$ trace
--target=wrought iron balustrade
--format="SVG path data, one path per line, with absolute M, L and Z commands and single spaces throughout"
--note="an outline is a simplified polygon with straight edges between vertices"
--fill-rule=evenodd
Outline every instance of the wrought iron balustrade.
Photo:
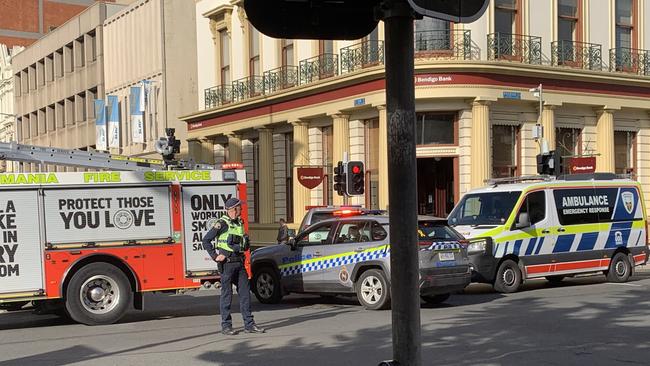
M 331 77 L 338 75 L 339 68 L 338 61 L 338 54 L 320 54 L 320 55 L 300 61 L 299 66 L 299 78 L 300 84 L 310 83 L 319 80 Z
M 341 73 L 345 73 L 354 71 L 368 67 L 383 64 L 384 62 L 384 42 L 376 40 L 367 40 L 360 43 L 345 47 L 340 50 Z
M 447 58 L 463 60 L 471 60 L 471 30 L 433 30 L 431 31 L 417 31 L 414 33 L 415 49 L 415 58 Z
M 609 67 L 609 71 L 617 71 L 633 73 L 641 75 L 650 75 L 650 51 L 647 50 L 622 47 L 620 48 L 616 48 L 610 49 Z
M 602 70 L 602 47 L 600 44 L 596 44 L 566 40 L 565 40 L 551 42 L 551 61 L 553 66 L 566 66 L 583 69 L 594 70 Z
M 204 90 L 204 101 L 205 109 L 214 108 L 226 104 L 233 103 L 232 85 L 220 85 L 218 86 L 212 87 Z
M 232 82 L 232 89 L 233 101 L 243 101 L 262 94 L 264 93 L 264 88 L 263 77 L 255 75 L 236 80 Z
M 298 67 L 285 65 L 265 72 L 263 74 L 264 91 L 266 94 L 293 87 L 299 85 L 299 80 Z
M 542 59 L 541 44 L 542 40 L 541 37 L 504 33 L 493 33 L 487 35 L 488 55 L 488 60 L 504 60 L 520 62 L 530 64 L 541 64 Z

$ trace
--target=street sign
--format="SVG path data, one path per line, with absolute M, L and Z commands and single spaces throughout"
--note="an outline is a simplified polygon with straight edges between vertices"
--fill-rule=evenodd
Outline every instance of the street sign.
M 592 173 L 596 172 L 596 157 L 572 157 L 567 159 L 568 171 L 569 174 Z

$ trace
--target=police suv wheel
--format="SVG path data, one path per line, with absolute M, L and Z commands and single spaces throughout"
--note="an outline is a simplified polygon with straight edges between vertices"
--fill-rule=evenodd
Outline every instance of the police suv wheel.
M 445 293 L 447 294 L 429 295 L 422 295 L 421 298 L 424 301 L 429 304 L 439 304 L 445 301 L 449 298 L 451 294 L 449 293 Z
M 621 252 L 620 252 L 615 255 L 610 263 L 609 269 L 606 272 L 606 277 L 609 282 L 613 282 L 618 283 L 627 282 L 630 276 L 631 276 L 632 268 L 630 261 L 627 255 Z
M 512 293 L 517 292 L 522 282 L 522 274 L 520 269 L 516 262 L 512 260 L 505 260 L 500 265 L 496 275 L 494 286 L 495 290 L 502 293 Z
M 275 304 L 280 302 L 282 298 L 282 293 L 279 275 L 277 273 L 274 269 L 268 266 L 266 266 L 255 270 L 253 277 L 253 291 L 259 302 L 266 304 Z
M 355 285 L 358 299 L 361 304 L 368 310 L 374 310 L 387 309 L 390 305 L 390 289 L 383 271 L 375 269 L 369 269 L 362 273 Z
M 73 275 L 67 287 L 65 302 L 65 309 L 72 319 L 80 323 L 91 325 L 111 324 L 119 320 L 126 312 L 132 303 L 133 293 L 127 277 L 120 269 L 108 263 L 96 262 L 85 266 Z

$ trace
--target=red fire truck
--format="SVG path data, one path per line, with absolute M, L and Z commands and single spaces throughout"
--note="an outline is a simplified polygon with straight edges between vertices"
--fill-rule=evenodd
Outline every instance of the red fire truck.
M 131 306 L 143 310 L 143 294 L 147 292 L 197 289 L 206 281 L 214 281 L 218 275 L 216 263 L 208 256 L 201 243 L 202 237 L 219 217 L 225 214 L 224 203 L 230 196 L 246 200 L 245 172 L 240 164 L 224 166 L 220 169 L 203 170 L 208 166 L 195 165 L 186 170 L 168 170 L 164 161 L 125 158 L 102 153 L 34 147 L 12 144 L 0 144 L 0 156 L 10 160 L 111 169 L 107 171 L 57 173 L 9 173 L 0 175 L 0 309 L 10 310 L 19 308 L 30 301 L 39 308 L 61 310 L 78 322 L 90 325 L 113 323 L 120 319 Z M 242 213 L 247 224 L 246 210 Z

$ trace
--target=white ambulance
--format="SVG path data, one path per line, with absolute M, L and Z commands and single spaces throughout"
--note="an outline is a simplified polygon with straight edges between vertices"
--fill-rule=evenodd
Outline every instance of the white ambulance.
M 626 282 L 632 274 L 635 266 L 645 264 L 648 258 L 646 210 L 640 185 L 636 181 L 619 178 L 613 174 L 598 173 L 561 176 L 557 178 L 545 177 L 535 177 L 496 181 L 485 187 L 467 192 L 448 217 L 449 224 L 471 241 L 468 249 L 473 270 L 473 281 L 493 284 L 497 291 L 508 293 L 517 291 L 524 280 L 543 277 L 552 282 L 560 281 L 566 277 L 584 273 L 604 273 L 610 282 Z

